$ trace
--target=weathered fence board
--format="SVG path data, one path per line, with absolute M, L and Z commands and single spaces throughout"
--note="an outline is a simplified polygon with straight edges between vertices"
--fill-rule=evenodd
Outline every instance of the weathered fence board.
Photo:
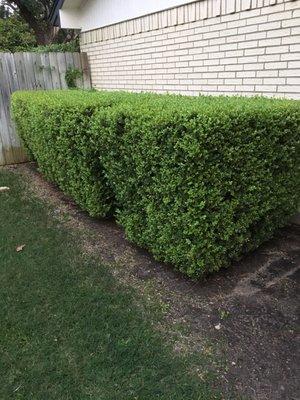
M 0 165 L 12 164 L 26 161 L 27 157 L 24 149 L 15 129 L 10 112 L 10 98 L 12 93 L 17 90 L 62 89 L 67 89 L 65 77 L 66 71 L 70 68 L 77 68 L 82 71 L 83 75 L 77 81 L 77 86 L 81 88 L 90 89 L 91 83 L 87 57 L 85 53 L 37 53 L 24 52 L 20 53 L 0 53 Z

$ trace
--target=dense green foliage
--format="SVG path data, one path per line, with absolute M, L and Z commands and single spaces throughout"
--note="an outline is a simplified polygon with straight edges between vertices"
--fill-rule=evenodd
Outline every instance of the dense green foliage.
M 31 92 L 19 92 L 14 94 L 12 106 L 20 134 L 29 152 L 37 162 L 42 173 L 50 180 L 57 183 L 60 188 L 69 195 L 83 208 L 94 216 L 104 216 L 110 213 L 112 205 L 112 192 L 103 172 L 99 157 L 100 153 L 98 148 L 92 143 L 91 138 L 88 134 L 91 118 L 95 111 L 100 105 L 103 107 L 108 106 L 117 101 L 120 95 L 102 95 L 94 92 L 74 91 Z
M 69 89 L 76 88 L 77 86 L 77 79 L 82 77 L 83 73 L 81 69 L 80 71 L 78 68 L 71 67 L 69 68 L 68 68 L 65 74 L 65 78 L 66 80 L 67 86 Z
M 0 51 L 9 51 L 13 52 L 20 51 L 28 51 L 32 46 L 34 50 L 46 52 L 53 51 L 79 51 L 78 30 L 57 28 L 51 23 L 54 0 L 0 0 Z M 41 45 L 36 47 L 36 44 Z
M 208 387 L 214 383 L 209 369 L 213 360 L 202 351 L 197 355 L 175 354 L 172 348 L 173 339 L 166 340 L 164 333 L 156 328 L 161 322 L 161 304 L 152 296 L 151 302 L 127 286 L 120 284 L 110 273 L 110 269 L 100 264 L 98 260 L 82 254 L 80 239 L 64 229 L 41 202 L 31 197 L 22 181 L 22 176 L 0 169 L 0 184 L 11 187 L 9 192 L 0 194 L 0 252 L 1 256 L 0 269 L 1 290 L 0 295 L 0 318 L 1 322 L 0 337 L 0 400 L 16 399 L 21 400 L 209 400 L 223 399 Z M 16 253 L 16 245 L 27 244 L 23 251 Z M 195 371 L 196 367 L 201 373 L 201 379 Z
M 39 52 L 37 53 L 46 52 L 80 52 L 79 44 L 79 40 L 77 39 L 64 43 L 54 43 L 46 45 L 38 45 L 33 30 L 22 19 L 16 16 L 10 16 L 6 18 L 0 18 L 0 52 Z
M 21 20 L 29 26 L 35 37 L 36 42 L 41 45 L 47 45 L 54 42 L 59 42 L 61 30 L 56 29 L 51 22 L 52 8 L 54 4 L 54 0 L 1 0 L 1 2 L 8 14 L 13 16 Z M 68 30 L 68 35 L 69 41 L 73 36 L 74 30 Z M 4 13 L 3 17 L 7 17 L 7 13 Z M 62 35 L 66 38 L 65 34 Z
M 18 18 L 12 17 L 8 17 L 10 18 L 0 19 L 0 52 L 8 52 L 27 51 L 31 48 L 36 45 L 36 40 L 34 35 L 27 24 Z
M 173 263 L 180 270 L 190 276 L 198 276 L 226 265 L 272 236 L 275 229 L 284 224 L 296 210 L 300 192 L 299 161 L 300 108 L 298 101 L 257 98 L 195 97 L 116 93 L 16 93 L 13 100 L 14 111 L 19 131 L 43 172 L 93 215 L 103 215 L 112 209 L 111 198 L 115 197 L 118 221 L 123 225 L 129 239 L 147 248 L 160 260 Z
M 80 52 L 79 44 L 79 40 L 72 40 L 72 41 L 64 43 L 54 43 L 47 45 L 41 45 L 30 48 L 28 51 L 41 53 L 42 52 Z

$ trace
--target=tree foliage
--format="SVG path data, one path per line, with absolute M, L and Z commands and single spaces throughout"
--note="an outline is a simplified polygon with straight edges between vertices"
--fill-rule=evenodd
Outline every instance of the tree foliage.
M 48 44 L 52 42 L 55 36 L 55 29 L 49 21 L 49 17 L 51 9 L 53 5 L 53 0 L 5 0 L 3 5 L 6 5 L 13 11 L 15 15 L 18 15 L 27 23 L 34 33 L 38 44 Z
M 8 18 L 10 15 L 11 14 L 10 11 L 9 7 L 5 6 L 7 5 L 1 4 L 0 5 L 0 19 Z
M 7 18 L 12 15 L 19 18 L 28 25 L 31 31 L 34 35 L 36 39 L 36 43 L 39 45 L 48 45 L 54 43 L 65 43 L 73 40 L 76 36 L 75 30 L 67 30 L 54 27 L 49 20 L 54 1 L 55 0 L 4 0 L 0 1 L 1 5 L 0 10 L 0 18 Z
M 36 45 L 36 39 L 33 31 L 29 28 L 28 24 L 24 22 L 19 18 L 15 16 L 11 16 L 6 18 L 0 18 L 0 51 L 9 52 L 23 51 L 28 49 Z

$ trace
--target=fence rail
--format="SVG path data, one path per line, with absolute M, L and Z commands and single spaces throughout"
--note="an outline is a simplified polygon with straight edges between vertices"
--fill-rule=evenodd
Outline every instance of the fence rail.
M 0 53 L 0 165 L 10 164 L 23 162 L 27 160 L 26 153 L 16 132 L 14 124 L 11 118 L 10 107 L 10 98 L 12 93 L 17 90 L 62 89 L 67 89 L 67 85 L 65 77 L 66 73 L 69 68 L 76 68 L 82 71 L 82 77 L 77 78 L 77 87 L 88 89 L 91 87 L 90 73 L 86 53 L 37 53 L 23 52 L 21 53 Z

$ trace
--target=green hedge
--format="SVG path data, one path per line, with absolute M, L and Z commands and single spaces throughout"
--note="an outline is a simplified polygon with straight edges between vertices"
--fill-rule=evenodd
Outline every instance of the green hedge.
M 88 211 L 93 216 L 105 216 L 111 213 L 113 205 L 113 196 L 110 186 L 105 178 L 99 157 L 99 151 L 89 134 L 90 121 L 97 108 L 109 106 L 118 101 L 122 94 L 117 93 L 106 93 L 102 95 L 94 92 L 70 91 L 59 91 L 15 92 L 12 97 L 12 109 L 19 133 L 30 155 L 36 160 L 40 170 L 48 180 L 56 183 L 62 190 L 73 198 L 83 209 Z
M 88 93 L 87 92 L 16 93 L 13 97 L 13 109 L 20 134 L 46 176 L 54 181 L 92 215 L 107 215 L 117 204 L 116 215 L 130 240 L 150 250 L 156 258 L 173 264 L 181 271 L 190 276 L 196 277 L 225 266 L 272 236 L 276 228 L 283 226 L 297 209 L 300 189 L 299 160 L 300 107 L 298 101 L 255 98 L 200 97 L 195 98 L 167 95 L 155 95 L 116 93 Z

